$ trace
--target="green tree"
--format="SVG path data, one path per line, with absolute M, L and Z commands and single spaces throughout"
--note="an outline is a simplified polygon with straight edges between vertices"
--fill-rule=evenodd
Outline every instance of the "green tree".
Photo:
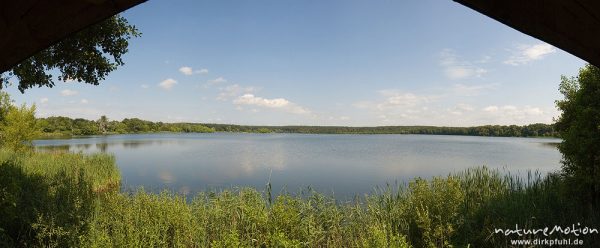
M 32 144 L 33 139 L 39 134 L 35 113 L 36 108 L 35 105 L 28 107 L 24 104 L 19 107 L 11 106 L 5 116 L 0 128 L 0 141 L 2 146 L 15 151 L 25 151 L 29 150 L 33 147 Z
M 600 198 L 600 69 L 590 64 L 579 70 L 579 76 L 569 78 L 562 76 L 559 90 L 565 99 L 556 101 L 556 105 L 562 112 L 556 123 L 556 128 L 563 140 L 558 149 L 563 153 L 563 171 L 576 193 L 593 206 L 598 206 Z
M 61 72 L 57 79 L 61 81 L 74 80 L 96 85 L 119 66 L 124 65 L 122 57 L 128 50 L 128 40 L 133 37 L 141 36 L 136 28 L 128 23 L 125 18 L 116 15 L 97 24 L 89 27 L 41 51 L 17 65 L 4 74 L 0 74 L 0 89 L 5 85 L 9 84 L 8 79 L 15 76 L 18 81 L 18 89 L 23 93 L 27 88 L 48 86 L 52 88 L 55 84 L 51 72 L 56 71 Z
M 122 123 L 126 125 L 127 127 L 127 132 L 132 133 L 148 132 L 149 128 L 146 121 L 136 118 L 127 119 L 127 118 L 122 120 Z
M 262 133 L 271 133 L 272 131 L 270 129 L 266 128 L 260 128 L 255 132 Z
M 8 111 L 11 106 L 11 101 L 9 96 L 8 93 L 1 91 L 0 92 L 0 126 L 3 121 Z
M 97 120 L 99 132 L 104 135 L 107 131 L 109 122 L 107 117 L 104 115 L 102 115 L 98 121 Z
M 81 118 L 77 118 L 72 121 L 73 125 L 72 134 L 75 135 L 93 135 L 98 133 L 98 131 L 97 124 L 93 121 L 88 120 Z

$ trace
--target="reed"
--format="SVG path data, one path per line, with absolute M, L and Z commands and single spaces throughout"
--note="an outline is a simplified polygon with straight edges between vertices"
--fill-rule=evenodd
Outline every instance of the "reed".
M 81 153 L 73 153 L 57 151 L 51 152 L 16 153 L 7 150 L 0 150 L 0 161 L 12 160 L 16 163 L 23 169 L 24 173 L 46 177 L 52 177 L 59 174 L 63 174 L 68 177 L 75 178 L 79 176 L 83 176 L 85 181 L 91 184 L 94 191 L 105 191 L 116 188 L 118 189 L 121 177 L 113 156 L 104 154 L 99 154 L 85 155 Z
M 473 168 L 446 176 L 428 179 L 416 178 L 405 184 L 389 185 L 384 188 L 376 188 L 369 194 L 344 202 L 310 189 L 296 194 L 286 193 L 272 195 L 269 183 L 264 189 L 236 188 L 215 192 L 203 192 L 190 199 L 172 192 L 150 193 L 140 189 L 129 194 L 107 189 L 118 180 L 118 170 L 111 156 L 62 153 L 11 154 L 0 150 L 0 215 L 13 217 L 0 220 L 0 245 L 59 247 L 469 247 L 510 247 L 507 237 L 493 234 L 495 228 L 510 228 L 516 225 L 534 228 L 558 225 L 568 226 L 578 223 L 593 227 L 598 223 L 597 211 L 580 206 L 573 197 L 566 194 L 564 180 L 557 174 L 544 175 L 534 172 L 516 175 L 483 167 Z M 587 248 L 598 245 L 596 236 L 585 236 Z

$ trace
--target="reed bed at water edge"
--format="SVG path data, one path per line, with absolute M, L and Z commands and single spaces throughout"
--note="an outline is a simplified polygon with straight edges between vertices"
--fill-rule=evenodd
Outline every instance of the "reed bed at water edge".
M 565 185 L 560 175 L 530 172 L 524 175 L 513 175 L 484 167 L 471 168 L 461 172 L 429 179 L 415 178 L 405 184 L 376 188 L 370 193 L 345 201 L 311 190 L 273 195 L 268 184 L 265 189 L 241 188 L 202 192 L 190 199 L 172 192 L 150 193 L 140 189 L 132 193 L 119 192 L 117 188 L 105 186 L 115 184 L 119 177 L 114 158 L 108 155 L 88 155 L 65 153 L 44 153 L 16 154 L 0 150 L 0 214 L 11 217 L 0 219 L 0 245 L 36 247 L 469 247 L 510 247 L 509 237 L 494 233 L 494 228 L 513 228 L 515 224 L 527 228 L 560 225 L 567 226 L 576 223 L 593 227 L 598 223 L 598 213 L 580 205 L 565 193 Z M 585 236 L 584 247 L 595 247 L 598 235 Z

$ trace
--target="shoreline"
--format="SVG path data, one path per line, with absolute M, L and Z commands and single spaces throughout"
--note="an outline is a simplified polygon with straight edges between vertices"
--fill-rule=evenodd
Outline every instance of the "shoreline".
M 159 132 L 148 132 L 126 133 L 115 133 L 92 135 L 53 135 L 55 134 L 47 135 L 41 135 L 40 137 L 36 137 L 35 140 L 56 140 L 77 139 L 81 139 L 99 137 L 104 137 L 120 135 L 133 135 L 156 134 L 209 134 L 213 133 L 218 134 L 302 134 L 325 135 L 400 135 L 412 135 L 435 136 L 456 136 L 479 137 L 508 138 L 526 138 L 549 139 L 560 139 L 560 137 L 552 136 L 494 136 L 490 135 L 486 136 L 482 135 L 454 134 L 434 134 L 412 133 L 365 133 L 367 132 L 361 133 L 320 133 L 298 132 L 255 132 L 233 131 L 198 132 L 174 132 L 163 131 Z M 555 143 L 554 141 L 549 143 Z

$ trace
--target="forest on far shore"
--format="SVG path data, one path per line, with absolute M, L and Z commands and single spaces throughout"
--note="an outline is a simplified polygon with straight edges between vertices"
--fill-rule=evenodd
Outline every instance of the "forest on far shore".
M 426 126 L 387 126 L 365 127 L 331 126 L 259 126 L 224 124 L 192 123 L 173 123 L 155 122 L 133 118 L 127 118 L 120 121 L 111 120 L 103 116 L 97 120 L 90 120 L 79 118 L 74 119 L 67 117 L 54 117 L 40 118 L 37 122 L 43 137 L 61 137 L 93 135 L 139 133 L 168 132 L 202 133 L 211 132 L 235 132 L 258 133 L 295 133 L 318 134 L 423 134 L 446 135 L 491 136 L 508 137 L 558 137 L 553 125 L 540 123 L 519 126 L 515 125 L 489 125 L 470 127 L 448 127 Z

